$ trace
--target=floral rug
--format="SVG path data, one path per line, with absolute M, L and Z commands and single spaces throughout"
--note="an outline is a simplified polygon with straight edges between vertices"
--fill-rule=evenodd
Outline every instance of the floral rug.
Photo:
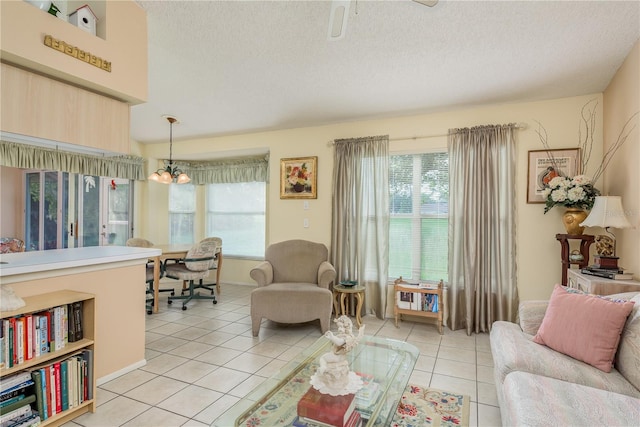
M 395 416 L 391 424 L 392 427 L 447 426 L 469 426 L 470 396 L 408 384 L 397 408 Z

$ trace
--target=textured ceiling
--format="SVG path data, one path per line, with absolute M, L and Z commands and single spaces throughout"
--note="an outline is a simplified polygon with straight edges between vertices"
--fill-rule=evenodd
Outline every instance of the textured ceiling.
M 174 127 L 174 140 L 297 127 L 453 109 L 462 106 L 559 98 L 603 91 L 636 41 L 640 38 L 640 1 L 460 1 L 442 0 L 433 8 L 409 0 L 373 1 L 352 0 L 343 39 L 328 40 L 331 1 L 136 1 L 147 11 L 149 56 L 149 102 L 131 108 L 131 138 L 144 143 L 167 142 L 168 126 L 162 114 L 178 116 L 181 125 Z

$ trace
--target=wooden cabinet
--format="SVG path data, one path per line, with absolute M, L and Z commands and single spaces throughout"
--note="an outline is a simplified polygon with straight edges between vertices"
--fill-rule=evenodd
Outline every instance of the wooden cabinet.
M 395 300 L 394 307 L 395 326 L 398 327 L 398 319 L 404 314 L 437 319 L 438 333 L 443 334 L 443 281 L 441 280 L 435 288 L 422 287 L 410 284 L 400 278 L 394 282 L 394 296 Z M 426 295 L 433 295 L 437 296 L 437 312 L 425 310 L 423 303 Z
M 571 288 L 578 289 L 584 292 L 600 295 L 608 295 L 627 292 L 640 292 L 640 282 L 633 280 L 614 280 L 586 274 L 584 274 L 576 270 L 568 270 L 568 286 Z
M 94 315 L 95 307 L 95 297 L 91 294 L 67 290 L 53 292 L 24 298 L 25 306 L 13 311 L 5 311 L 0 313 L 3 320 L 7 319 L 24 317 L 36 313 L 42 312 L 51 308 L 59 307 L 82 301 L 82 322 L 83 338 L 77 341 L 67 343 L 62 348 L 42 354 L 10 367 L 5 366 L 0 369 L 0 376 L 4 380 L 9 376 L 24 371 L 32 371 L 72 356 L 85 350 L 90 350 L 93 356 L 95 329 Z M 96 391 L 95 375 L 93 375 L 93 362 L 92 360 L 89 376 L 92 380 L 89 385 L 91 398 L 83 401 L 76 406 L 54 415 L 41 422 L 40 426 L 57 426 L 63 424 L 80 415 L 89 411 L 95 413 L 96 403 L 95 399 Z
M 590 245 L 594 242 L 595 236 L 591 235 L 580 235 L 556 234 L 556 239 L 560 242 L 561 246 L 562 278 L 562 285 L 567 287 L 567 271 L 572 267 L 570 266 L 575 265 L 579 268 L 584 268 L 588 266 L 589 260 L 589 251 Z M 582 256 L 582 260 L 571 260 L 570 257 L 572 251 L 570 245 L 571 241 L 577 241 L 579 244 L 579 251 Z
M 113 152 L 130 154 L 130 140 L 129 133 L 130 125 L 129 104 L 101 95 L 6 64 L 1 64 L 1 84 L 4 91 L 1 100 L 1 128 L 3 132 L 68 143 Z

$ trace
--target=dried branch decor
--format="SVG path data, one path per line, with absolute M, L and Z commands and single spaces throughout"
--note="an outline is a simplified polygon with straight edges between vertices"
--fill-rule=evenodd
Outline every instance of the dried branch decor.
M 581 152 L 581 166 L 580 170 L 584 174 L 592 153 L 596 126 L 596 111 L 598 104 L 598 100 L 592 99 L 585 104 L 581 110 L 578 132 L 578 147 Z M 601 162 L 590 179 L 593 183 L 597 182 L 604 172 L 615 154 L 625 143 L 636 126 L 640 112 L 634 112 L 625 123 L 615 142 L 609 148 L 604 154 Z M 553 155 L 548 142 L 548 135 L 546 130 L 540 122 L 536 121 L 538 128 L 536 132 L 544 148 L 548 152 L 549 158 L 553 160 Z

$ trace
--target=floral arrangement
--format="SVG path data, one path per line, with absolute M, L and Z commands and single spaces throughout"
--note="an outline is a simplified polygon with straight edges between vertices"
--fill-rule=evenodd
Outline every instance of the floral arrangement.
M 557 176 L 550 180 L 550 181 L 543 191 L 543 196 L 545 200 L 545 207 L 544 212 L 545 214 L 552 208 L 557 205 L 574 208 L 589 210 L 593 207 L 595 197 L 600 195 L 600 191 L 594 187 L 590 178 L 585 175 L 578 175 L 572 178 L 561 176 Z
M 604 172 L 614 155 L 624 144 L 637 126 L 640 112 L 634 112 L 625 123 L 617 138 L 606 151 L 592 178 L 582 175 L 578 175 L 572 178 L 562 176 L 558 176 L 550 180 L 545 186 L 543 193 L 545 201 L 545 214 L 552 208 L 557 205 L 573 208 L 577 208 L 589 210 L 593 207 L 595 197 L 600 195 L 600 191 L 593 186 L 593 182 L 597 182 Z M 596 114 L 598 102 L 595 98 L 585 104 L 581 110 L 578 132 L 578 147 L 582 153 L 580 166 L 578 170 L 585 171 L 589 162 L 593 147 L 596 121 Z M 549 158 L 553 159 L 548 141 L 547 130 L 538 122 L 539 127 L 536 131 L 542 144 L 549 154 Z
M 310 174 L 305 162 L 300 167 L 296 166 L 291 167 L 287 167 L 288 178 L 287 179 L 290 185 L 295 186 L 296 184 L 304 186 L 308 185 Z

